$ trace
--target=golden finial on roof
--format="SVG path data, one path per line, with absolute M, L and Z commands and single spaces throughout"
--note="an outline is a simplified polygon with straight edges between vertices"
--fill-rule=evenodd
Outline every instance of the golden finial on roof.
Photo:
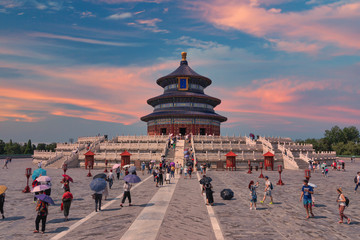
M 186 52 L 182 52 L 181 54 L 182 58 L 182 61 L 186 61 L 187 52 L 186 54 Z

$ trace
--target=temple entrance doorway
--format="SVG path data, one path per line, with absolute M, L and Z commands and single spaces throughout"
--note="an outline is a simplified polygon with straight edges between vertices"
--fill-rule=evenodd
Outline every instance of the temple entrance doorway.
M 186 128 L 181 128 L 180 127 L 179 132 L 182 136 L 186 135 Z
M 161 128 L 161 133 L 162 135 L 166 135 L 167 133 L 166 132 L 166 128 Z
M 206 133 L 206 132 L 205 128 L 200 128 L 200 133 L 199 131 L 200 135 L 205 135 Z

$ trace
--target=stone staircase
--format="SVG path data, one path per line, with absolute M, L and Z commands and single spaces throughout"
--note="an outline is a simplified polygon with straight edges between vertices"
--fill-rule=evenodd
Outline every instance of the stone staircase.
M 171 146 L 171 148 L 167 150 L 167 155 L 166 153 L 165 160 L 168 162 L 173 162 L 175 157 L 175 148 L 174 150 Z
M 301 169 L 308 169 L 309 164 L 305 161 L 299 158 L 297 158 L 295 157 L 294 159 L 297 164 L 300 170 Z
M 174 161 L 175 163 L 177 162 L 183 166 L 184 166 L 184 148 L 185 140 L 178 140 L 176 144 L 175 151 Z

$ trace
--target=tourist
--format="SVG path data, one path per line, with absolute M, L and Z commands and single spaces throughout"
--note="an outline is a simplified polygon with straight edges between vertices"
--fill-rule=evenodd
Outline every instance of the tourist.
M 179 169 L 180 167 L 178 161 L 177 161 L 175 165 L 176 172 L 177 176 L 179 173 Z
M 175 166 L 172 165 L 170 169 L 170 174 L 172 175 L 169 175 L 173 178 L 175 178 L 174 173 L 175 175 Z
M 347 217 L 344 213 L 344 211 L 348 203 L 347 203 L 348 201 L 344 195 L 342 191 L 341 187 L 337 189 L 338 195 L 339 193 L 337 201 L 339 203 L 339 207 L 340 221 L 338 222 L 339 224 L 343 223 L 343 218 L 345 218 L 347 219 L 347 223 L 350 224 L 351 220 L 351 219 Z
M 259 183 L 258 181 L 254 186 L 254 181 L 250 181 L 248 188 L 249 188 L 251 197 L 250 204 L 250 210 L 252 210 L 254 205 L 254 209 L 256 210 L 256 206 L 257 198 L 256 188 L 258 187 Z
M 4 208 L 5 196 L 5 192 L 1 194 L 0 195 L 0 212 L 2 215 L 2 219 L 5 219 L 4 212 Z
M 171 179 L 170 173 L 166 173 L 165 178 L 165 180 L 166 184 L 170 184 L 170 177 Z
M 180 174 L 181 176 L 184 170 L 183 166 L 181 164 L 180 167 Z
M 156 186 L 158 186 L 158 175 L 159 169 L 157 166 L 157 168 L 153 170 L 154 183 L 156 180 Z
M 109 193 L 107 185 L 106 186 L 103 192 L 104 199 L 106 202 L 108 195 L 109 197 Z M 106 180 L 108 180 L 107 178 Z
M 2 169 L 4 169 L 6 167 L 7 170 L 8 168 L 8 166 L 7 166 L 10 161 L 10 158 L 6 158 L 4 161 L 4 165 Z
M 200 167 L 200 171 L 202 175 L 203 173 L 203 165 L 201 163 Z
M 145 162 L 142 162 L 141 167 L 142 175 L 144 175 L 145 170 L 145 166 L 146 166 Z
M 119 181 L 121 171 L 120 166 L 117 168 L 116 169 L 117 178 Z
M 272 183 L 270 181 L 268 176 L 265 176 L 265 183 L 264 196 L 262 201 L 260 201 L 260 203 L 264 203 L 264 202 L 266 198 L 266 196 L 269 196 L 271 201 L 270 202 L 269 204 L 273 204 L 272 190 L 273 188 Z
M 341 165 L 342 165 L 342 170 L 345 171 L 345 162 L 343 161 Z
M 192 173 L 192 169 L 191 165 L 188 169 L 189 179 L 191 179 Z
M 65 221 L 68 221 L 68 217 L 73 196 L 69 191 L 67 191 L 63 194 L 62 199 L 62 207 L 65 218 Z
M 64 192 L 65 192 L 69 191 L 70 193 L 69 179 L 67 178 L 63 178 L 63 179 L 60 183 L 64 184 L 63 185 Z
M 329 171 L 327 167 L 324 168 L 325 177 L 329 177 L 328 176 Z
M 104 190 L 103 190 L 96 192 L 92 195 L 94 200 L 95 200 L 95 210 L 97 213 L 97 210 L 101 211 L 101 205 L 102 197 Z
M 355 193 L 356 193 L 360 183 L 360 172 L 357 172 L 357 174 L 355 178 L 355 185 L 356 183 L 355 189 Z
M 42 160 L 38 162 L 38 168 L 41 168 L 42 166 Z
M 163 186 L 163 170 L 161 169 L 159 169 L 158 176 L 158 181 L 161 186 Z
M 109 188 L 110 190 L 113 184 L 113 182 L 115 178 L 113 174 L 112 170 L 111 168 L 107 176 L 107 177 L 109 184 Z
M 52 185 L 50 181 L 48 181 L 47 180 L 46 185 L 50 187 L 49 188 L 45 190 L 44 189 L 44 194 L 50 196 L 51 194 L 51 187 Z
M 300 203 L 303 198 L 303 204 L 306 210 L 307 215 L 306 219 L 307 219 L 311 216 L 309 216 L 309 211 L 312 217 L 314 217 L 314 215 L 312 211 L 312 194 L 314 193 L 313 188 L 312 186 L 308 185 L 308 180 L 305 179 L 303 184 L 302 191 L 300 198 Z
M 130 183 L 126 182 L 125 182 L 123 186 L 124 191 L 123 195 L 122 204 L 121 202 L 120 207 L 123 207 L 123 205 L 125 202 L 126 198 L 128 198 L 129 204 L 129 206 L 132 206 L 131 201 L 131 197 L 130 190 L 132 186 Z
M 37 216 L 35 222 L 35 228 L 34 233 L 38 233 L 39 231 L 39 224 L 41 220 L 42 222 L 42 226 L 41 233 L 44 234 L 45 230 L 46 223 L 46 219 L 48 214 L 48 203 L 39 199 L 36 206 Z
M 202 193 L 202 195 L 205 191 L 206 195 L 206 205 L 208 205 L 210 204 L 212 207 L 214 203 L 213 195 L 212 186 L 210 182 L 205 183 L 207 184 L 203 184 Z
M 206 162 L 203 166 L 203 171 L 205 175 L 206 173 L 207 166 Z
M 128 167 L 126 167 L 125 170 L 125 176 L 127 176 L 129 174 Z M 136 175 L 136 174 L 135 173 L 135 175 Z

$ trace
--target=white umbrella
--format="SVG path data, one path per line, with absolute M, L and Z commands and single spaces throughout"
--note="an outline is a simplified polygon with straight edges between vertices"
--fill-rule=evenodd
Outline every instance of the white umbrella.
M 123 168 L 127 168 L 130 167 L 130 164 L 126 165 L 124 165 Z
M 116 164 L 114 165 L 113 165 L 112 169 L 115 169 L 122 166 L 120 164 Z
M 50 188 L 48 185 L 39 185 L 35 187 L 34 187 L 32 191 L 30 192 L 38 192 L 46 190 Z
M 318 186 L 312 183 L 308 183 L 308 185 L 314 188 L 315 188 L 317 187 Z
M 47 176 L 41 176 L 35 179 L 39 182 L 47 182 L 51 181 L 51 177 Z

